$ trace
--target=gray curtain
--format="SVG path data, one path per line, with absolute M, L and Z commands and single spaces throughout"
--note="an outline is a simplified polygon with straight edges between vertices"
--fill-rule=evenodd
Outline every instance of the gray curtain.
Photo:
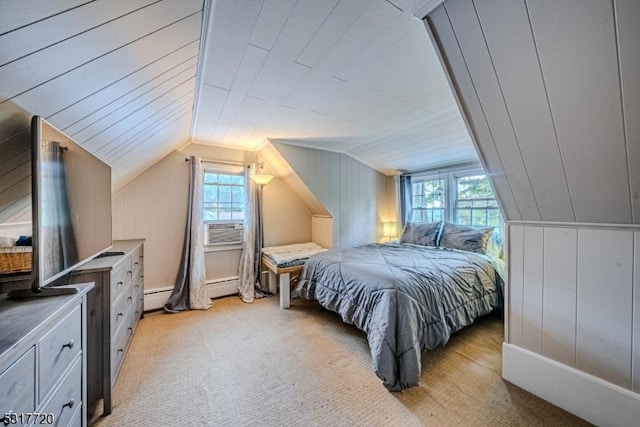
M 410 221 L 412 210 L 412 194 L 411 175 L 398 175 L 399 214 L 402 229 Z
M 204 172 L 199 158 L 192 156 L 189 160 L 190 171 L 187 213 L 187 218 L 181 263 L 179 269 L 172 294 L 164 306 L 166 312 L 177 312 L 192 309 L 207 309 L 211 306 L 211 302 L 207 295 L 205 284 L 204 235 L 203 208 L 203 186 Z
M 48 157 L 42 166 L 43 181 L 47 187 L 42 189 L 42 204 L 40 212 L 43 229 L 42 239 L 48 250 L 40 252 L 43 258 L 42 275 L 45 280 L 58 272 L 63 270 L 78 262 L 78 255 L 71 215 L 71 211 L 68 196 L 65 172 L 64 154 L 65 150 L 58 142 L 52 141 L 48 146 L 48 151 L 42 154 Z
M 239 266 L 239 282 L 238 286 L 240 295 L 244 302 L 251 303 L 256 298 L 261 298 L 270 294 L 262 289 L 259 282 L 261 265 L 261 252 L 263 245 L 262 193 L 262 186 L 255 183 L 250 177 L 251 173 L 248 167 L 245 176 L 246 185 L 245 206 L 244 235 L 244 243 Z

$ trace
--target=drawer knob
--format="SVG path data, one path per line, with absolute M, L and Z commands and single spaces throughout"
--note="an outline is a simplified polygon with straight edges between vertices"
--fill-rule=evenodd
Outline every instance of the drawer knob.
M 118 281 L 117 283 L 117 287 L 121 286 L 122 284 L 123 286 L 123 281 Z
M 63 405 L 63 408 L 67 407 L 71 409 L 74 406 L 75 402 L 73 398 L 71 398 L 68 402 Z
M 132 275 L 132 271 L 130 270 L 126 272 L 128 273 L 126 274 Z
M 138 266 L 140 264 L 138 262 L 134 262 L 134 266 Z
M 130 295 L 128 298 L 128 301 L 132 301 L 132 297 Z
M 116 320 L 121 316 L 123 316 L 123 314 L 124 313 L 120 312 L 116 315 Z
M 67 343 L 62 346 L 63 350 L 65 347 L 69 347 L 67 348 L 72 349 L 74 347 L 74 343 L 75 344 L 73 339 L 71 340 Z

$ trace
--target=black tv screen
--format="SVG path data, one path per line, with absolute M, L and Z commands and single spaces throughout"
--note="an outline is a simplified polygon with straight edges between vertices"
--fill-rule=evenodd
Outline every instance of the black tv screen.
M 111 168 L 42 118 L 35 115 L 32 120 L 32 194 L 33 236 L 32 288 L 36 290 L 52 282 L 112 246 L 111 209 Z

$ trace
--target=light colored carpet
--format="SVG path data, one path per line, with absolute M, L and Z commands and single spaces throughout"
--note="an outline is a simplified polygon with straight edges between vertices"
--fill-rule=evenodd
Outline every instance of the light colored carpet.
M 279 310 L 277 298 L 258 300 L 253 304 L 244 304 L 236 296 L 215 300 L 211 310 L 166 314 L 160 312 L 147 314 L 138 327 L 115 388 L 113 413 L 96 421 L 94 426 L 150 426 L 165 425 L 188 426 L 202 425 L 221 426 L 405 426 L 432 425 L 522 426 L 585 425 L 581 420 L 502 380 L 500 374 L 503 327 L 501 320 L 492 314 L 453 336 L 447 346 L 423 355 L 423 373 L 420 385 L 396 394 L 388 392 L 374 373 L 365 335 L 354 327 L 344 324 L 335 313 L 321 311 L 314 302 L 295 300 L 290 310 Z

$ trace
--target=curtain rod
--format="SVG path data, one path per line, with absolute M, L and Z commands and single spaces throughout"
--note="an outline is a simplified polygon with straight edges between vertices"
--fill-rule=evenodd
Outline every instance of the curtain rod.
M 201 159 L 201 163 L 207 163 L 220 164 L 238 166 L 243 166 L 243 168 L 246 164 L 242 162 L 236 162 L 226 161 L 207 159 Z M 186 157 L 184 161 L 189 162 L 190 161 L 190 157 Z

